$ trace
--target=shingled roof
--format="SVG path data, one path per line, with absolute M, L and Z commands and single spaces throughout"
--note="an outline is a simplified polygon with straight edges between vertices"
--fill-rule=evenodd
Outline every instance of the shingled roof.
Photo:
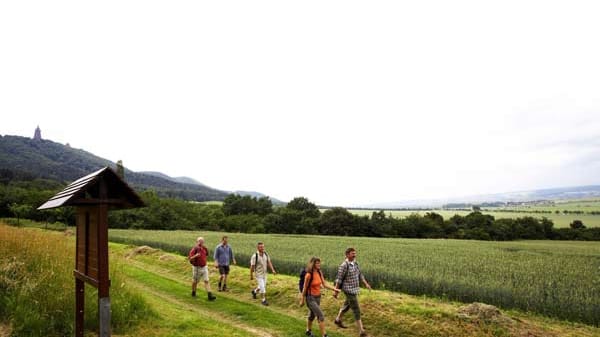
M 113 170 L 108 167 L 104 168 L 78 179 L 70 184 L 63 190 L 51 198 L 39 207 L 38 210 L 49 209 L 64 206 L 81 206 L 86 205 L 109 204 L 113 209 L 133 208 L 145 206 L 141 199 Z

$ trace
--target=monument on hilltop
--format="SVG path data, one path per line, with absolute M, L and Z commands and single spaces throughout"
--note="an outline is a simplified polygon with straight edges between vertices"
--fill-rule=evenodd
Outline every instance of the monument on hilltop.
M 41 135 L 41 130 L 38 125 L 36 129 L 35 130 L 34 136 L 33 139 L 36 140 L 42 140 Z

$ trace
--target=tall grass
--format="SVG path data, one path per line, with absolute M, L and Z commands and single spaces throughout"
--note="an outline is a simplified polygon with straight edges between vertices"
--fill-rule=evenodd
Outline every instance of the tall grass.
M 498 242 L 449 240 L 395 239 L 293 235 L 228 233 L 229 238 L 239 264 L 247 265 L 257 241 L 264 241 L 276 268 L 280 272 L 295 275 L 312 255 L 321 256 L 328 279 L 333 279 L 337 266 L 344 258 L 344 249 L 349 246 L 357 247 L 361 269 L 374 287 L 419 295 L 430 295 L 466 302 L 480 301 L 506 308 L 516 308 L 546 315 L 600 326 L 600 244 L 593 242 L 536 241 Z M 198 235 L 204 236 L 212 252 L 224 233 L 210 232 L 110 230 L 109 240 L 140 245 L 146 244 L 169 251 L 186 255 Z
M 57 232 L 44 232 L 36 229 L 14 228 L 0 223 L 0 316 L 7 318 L 12 326 L 14 336 L 68 336 L 73 334 L 74 328 L 75 300 L 75 286 L 73 271 L 75 250 L 73 238 Z M 154 316 L 140 296 L 130 293 L 125 289 L 112 289 L 111 290 L 111 327 L 115 333 L 127 332 L 140 321 Z M 97 292 L 95 288 L 86 285 L 85 331 L 96 330 L 98 326 L 97 313 Z M 114 271 L 117 266 L 111 266 L 111 276 L 112 284 L 120 284 L 119 277 Z

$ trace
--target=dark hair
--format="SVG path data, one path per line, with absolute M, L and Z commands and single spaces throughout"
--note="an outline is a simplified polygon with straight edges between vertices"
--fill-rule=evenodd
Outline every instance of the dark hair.
M 351 247 L 350 247 L 346 249 L 345 254 L 347 255 L 353 251 L 355 251 L 355 248 Z

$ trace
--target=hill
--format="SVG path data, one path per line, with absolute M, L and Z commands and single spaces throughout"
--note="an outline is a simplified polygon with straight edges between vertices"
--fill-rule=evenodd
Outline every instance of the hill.
M 167 175 L 160 172 L 150 171 L 139 172 L 141 173 L 159 177 L 170 180 L 176 182 L 204 186 L 208 186 L 198 181 L 193 178 L 183 176 L 181 177 L 171 177 Z M 270 197 L 262 193 L 253 191 L 243 191 L 237 190 L 232 192 L 226 191 L 228 193 L 237 194 L 243 196 L 249 196 L 258 199 L 264 197 L 269 197 L 273 204 L 285 204 L 284 202 L 279 200 L 275 198 Z
M 81 149 L 76 149 L 48 140 L 35 140 L 25 137 L 5 135 L 0 137 L 0 169 L 9 171 L 18 176 L 29 176 L 55 180 L 63 183 L 67 183 L 106 166 L 116 168 L 116 163 L 97 156 Z M 158 195 L 165 197 L 177 197 L 187 200 L 201 201 L 222 200 L 230 193 L 199 184 L 181 182 L 162 174 L 149 174 L 136 172 L 125 169 L 125 180 L 137 190 L 146 190 L 151 189 L 156 191 Z
M 386 209 L 405 208 L 432 207 L 447 207 L 450 205 L 461 205 L 461 207 L 486 203 L 518 203 L 540 201 L 549 201 L 584 199 L 591 199 L 600 197 L 600 185 L 588 185 L 586 186 L 578 186 L 555 188 L 489 194 L 476 195 L 461 197 L 441 199 L 411 200 L 405 201 L 374 203 L 376 204 L 365 205 L 366 208 L 382 208 Z

